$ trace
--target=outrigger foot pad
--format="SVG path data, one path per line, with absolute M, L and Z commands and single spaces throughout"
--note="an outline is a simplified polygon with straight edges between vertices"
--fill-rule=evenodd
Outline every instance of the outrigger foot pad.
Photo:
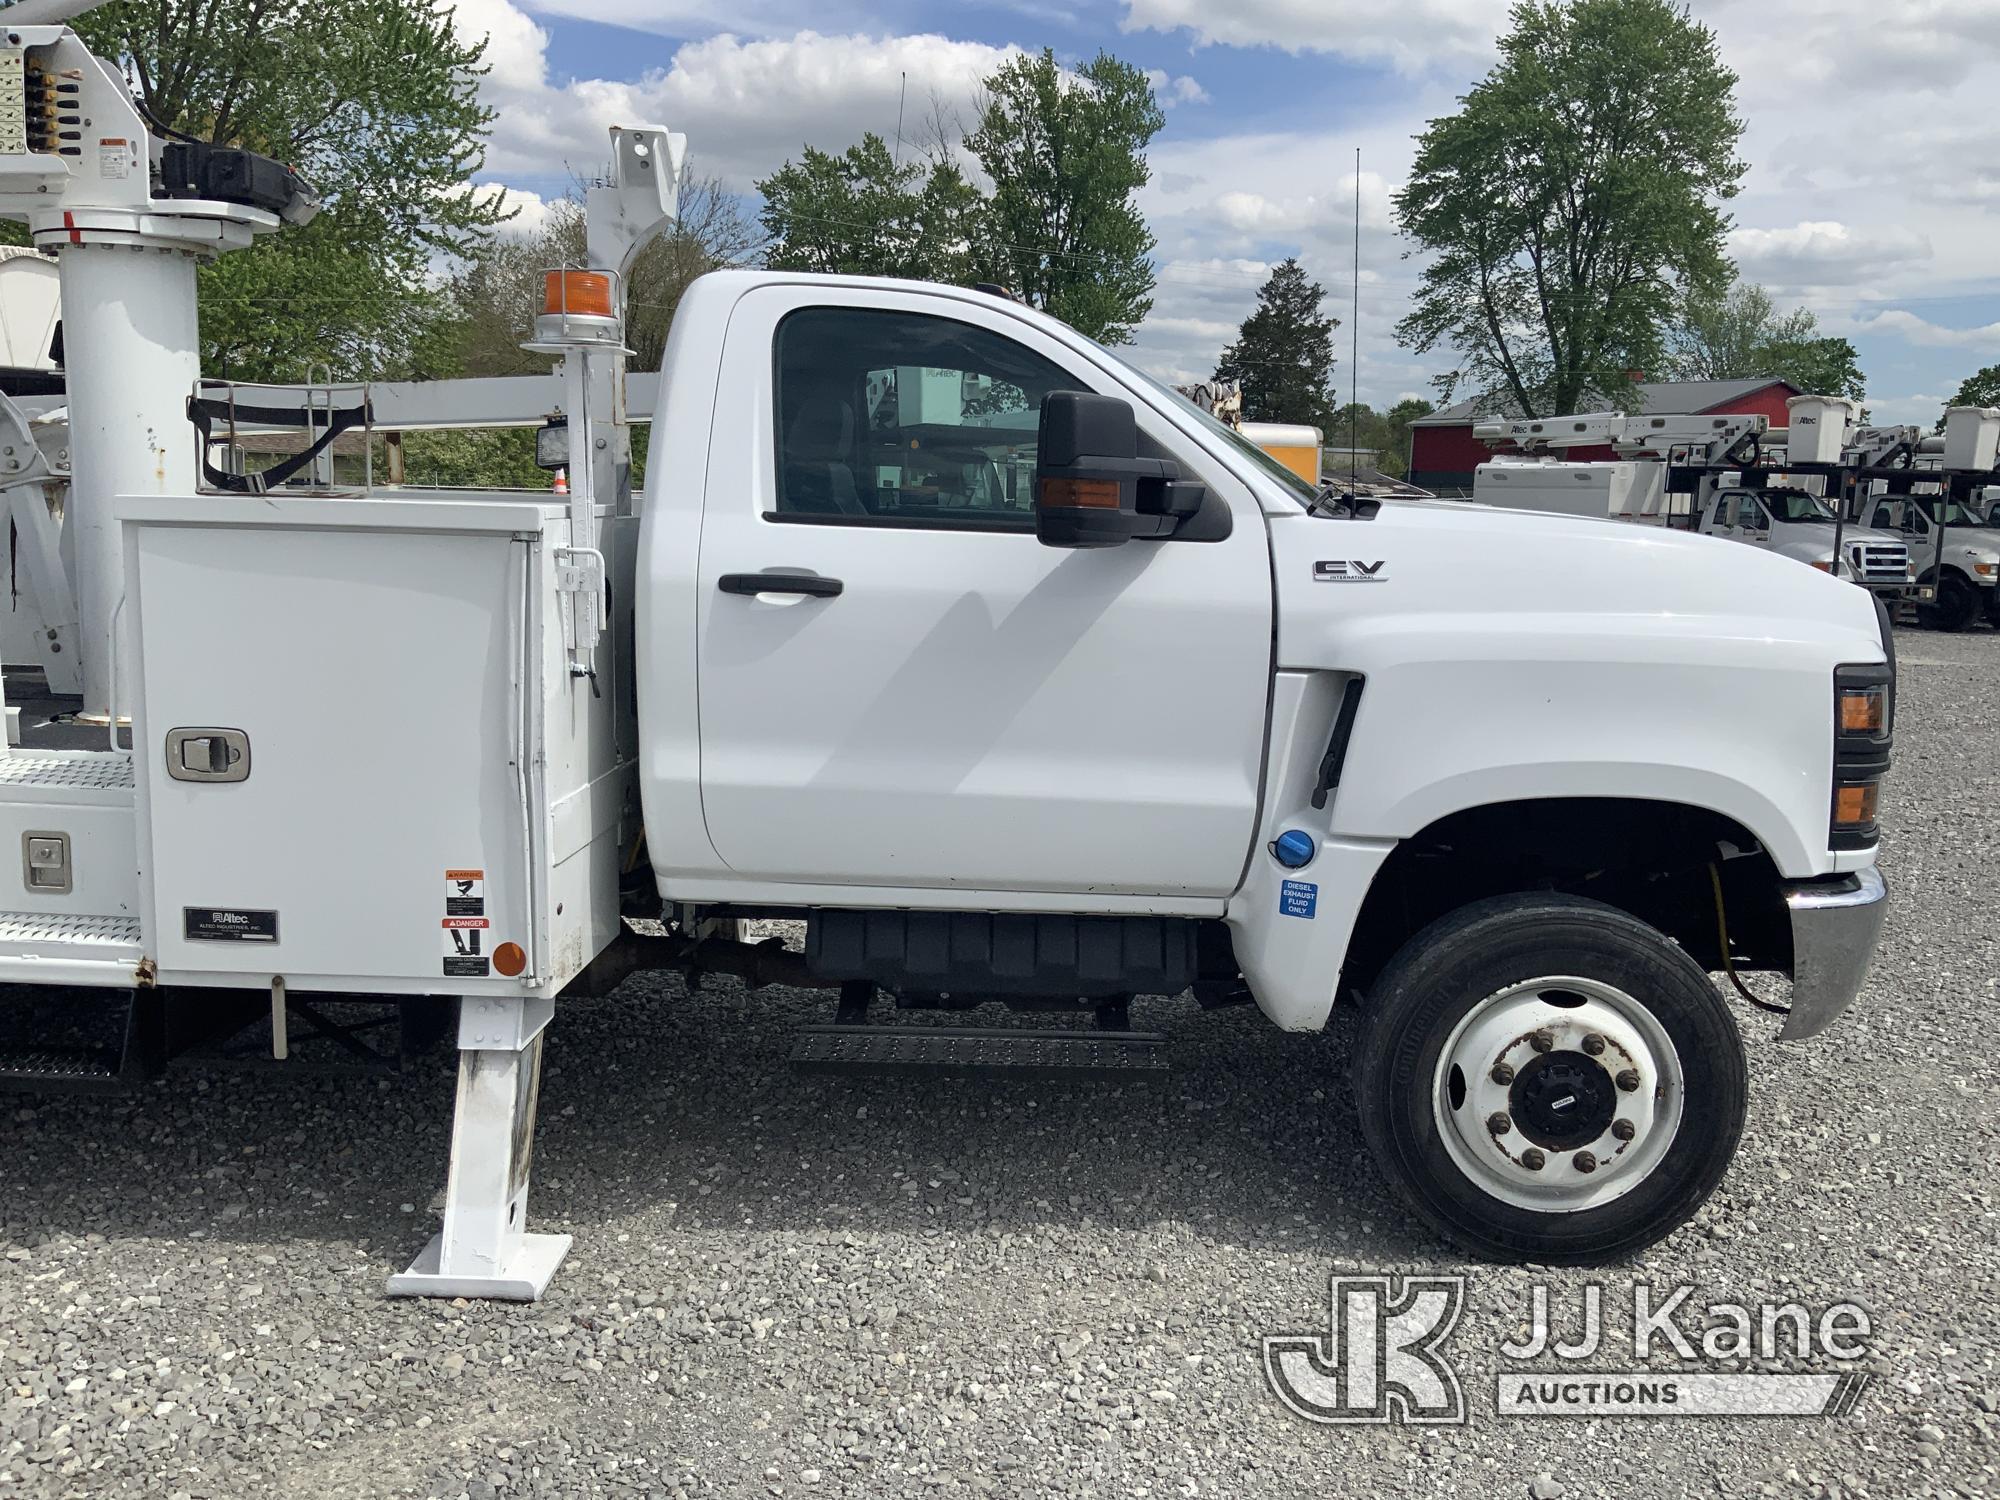
M 503 1264 L 492 1274 L 467 1273 L 449 1274 L 439 1272 L 443 1235 L 435 1234 L 406 1270 L 389 1277 L 388 1295 L 452 1298 L 463 1297 L 515 1301 L 539 1301 L 574 1242 L 569 1234 L 524 1233 L 512 1246 Z

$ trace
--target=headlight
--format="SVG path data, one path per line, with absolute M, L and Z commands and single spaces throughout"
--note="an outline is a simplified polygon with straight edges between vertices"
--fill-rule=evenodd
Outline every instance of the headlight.
M 2000 573 L 2000 563 L 1988 562 L 1975 562 L 1972 570 L 1978 575 L 1984 577 L 1993 577 Z
M 1839 714 L 1839 731 L 1842 736 L 1864 735 L 1880 737 L 1887 730 L 1887 686 L 1843 683 L 1838 692 Z
M 1873 847 L 1880 837 L 1877 822 L 1881 781 L 1890 766 L 1894 683 L 1893 668 L 1886 663 L 1878 665 L 1844 665 L 1835 670 L 1834 760 L 1830 821 L 1830 848 L 1852 849 Z

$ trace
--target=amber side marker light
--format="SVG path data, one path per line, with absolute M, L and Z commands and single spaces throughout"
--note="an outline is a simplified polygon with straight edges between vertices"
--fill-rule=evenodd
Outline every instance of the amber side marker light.
M 1052 509 L 1073 508 L 1100 508 L 1117 509 L 1119 505 L 1119 484 L 1113 480 L 1073 479 L 1052 478 L 1042 481 L 1041 504 Z
M 1886 731 L 1887 695 L 1882 687 L 1871 687 L 1866 689 L 1844 688 L 1839 693 L 1839 724 L 1841 733 L 1879 735 Z
M 1837 828 L 1866 828 L 1876 821 L 1880 789 L 1879 783 L 1865 783 L 1839 786 L 1836 790 L 1834 806 L 1834 823 Z
M 502 976 L 513 977 L 520 975 L 526 968 L 526 954 L 521 945 L 511 942 L 503 942 L 493 952 L 492 960 L 494 969 Z

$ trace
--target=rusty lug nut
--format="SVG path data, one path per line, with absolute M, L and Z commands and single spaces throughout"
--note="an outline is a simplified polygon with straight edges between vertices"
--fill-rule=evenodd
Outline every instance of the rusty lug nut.
M 1598 1034 L 1592 1033 L 1586 1035 L 1582 1040 L 1581 1045 L 1583 1052 L 1592 1056 L 1599 1056 L 1605 1051 L 1606 1043 L 1604 1038 Z
M 1597 1165 L 1596 1157 L 1590 1152 L 1586 1150 L 1577 1152 L 1572 1160 L 1572 1164 L 1578 1172 L 1587 1174 L 1593 1172 Z
M 1537 1148 L 1528 1148 L 1520 1158 L 1520 1164 L 1529 1171 L 1539 1171 L 1543 1169 L 1546 1163 L 1546 1158 L 1543 1152 Z
M 1536 1032 L 1531 1035 L 1529 1039 L 1532 1049 L 1538 1053 L 1547 1053 L 1553 1050 L 1553 1038 L 1546 1032 Z
M 1486 1123 L 1490 1133 L 1496 1136 L 1506 1135 L 1512 1129 L 1511 1117 L 1505 1111 L 1497 1111 L 1488 1116 Z
M 1620 1119 L 1613 1122 L 1611 1132 L 1615 1138 L 1621 1141 L 1630 1141 L 1636 1136 L 1636 1128 L 1632 1121 L 1625 1119 Z
M 1515 1070 L 1508 1064 L 1504 1062 L 1494 1064 L 1490 1074 L 1492 1082 L 1499 1085 L 1507 1085 L 1512 1083 L 1515 1077 Z
M 1621 1071 L 1616 1075 L 1615 1082 L 1618 1089 L 1625 1092 L 1633 1092 L 1639 1089 L 1641 1080 L 1637 1071 L 1633 1069 L 1626 1069 Z

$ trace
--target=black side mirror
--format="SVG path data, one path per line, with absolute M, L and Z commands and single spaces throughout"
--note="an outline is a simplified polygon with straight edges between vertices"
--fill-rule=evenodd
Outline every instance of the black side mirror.
M 1123 400 L 1085 392 L 1059 391 L 1045 395 L 1040 412 L 1034 504 L 1038 539 L 1047 545 L 1076 548 L 1114 546 L 1136 537 L 1165 537 L 1202 506 L 1206 487 L 1181 479 L 1178 466 L 1170 461 L 1139 458 L 1137 425 L 1131 405 Z

